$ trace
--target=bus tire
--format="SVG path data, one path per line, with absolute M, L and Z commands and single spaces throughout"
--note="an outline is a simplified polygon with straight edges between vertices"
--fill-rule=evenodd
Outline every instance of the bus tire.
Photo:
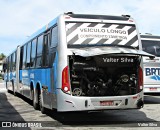
M 39 108 L 38 103 L 36 103 L 36 100 L 35 95 L 33 90 L 31 90 L 32 92 L 33 102 L 33 106 L 35 110 L 38 110 Z
M 43 107 L 42 99 L 42 95 L 40 91 L 39 98 L 40 110 L 42 114 L 43 114 L 47 113 L 45 111 L 45 107 Z

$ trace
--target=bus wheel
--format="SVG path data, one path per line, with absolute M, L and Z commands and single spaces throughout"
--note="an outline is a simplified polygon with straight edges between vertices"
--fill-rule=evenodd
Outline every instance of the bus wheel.
M 33 106 L 35 110 L 38 110 L 39 108 L 38 103 L 36 103 L 36 98 L 34 92 L 34 90 L 30 90 L 32 91 L 33 102 Z
M 40 91 L 39 97 L 40 109 L 42 114 L 45 114 L 45 107 L 43 107 L 42 99 L 42 95 Z

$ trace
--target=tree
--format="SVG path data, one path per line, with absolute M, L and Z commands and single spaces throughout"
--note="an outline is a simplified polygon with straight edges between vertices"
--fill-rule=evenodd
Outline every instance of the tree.
M 6 56 L 2 53 L 0 55 L 0 60 L 3 60 Z

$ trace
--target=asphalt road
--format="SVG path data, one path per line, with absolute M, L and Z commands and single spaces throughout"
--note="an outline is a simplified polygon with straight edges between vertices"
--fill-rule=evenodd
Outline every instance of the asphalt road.
M 6 122 L 13 127 L 11 129 L 14 127 L 17 127 L 14 129 L 23 129 L 20 127 L 27 127 L 32 125 L 32 128 L 22 128 L 25 129 L 59 129 L 68 130 L 72 129 L 81 130 L 88 130 L 97 129 L 101 130 L 112 129 L 116 130 L 131 129 L 145 129 L 143 130 L 149 129 L 147 130 L 154 129 L 160 129 L 160 97 L 158 94 L 150 95 L 145 95 L 144 99 L 145 103 L 143 108 L 139 110 L 110 110 L 103 112 L 77 112 L 63 113 L 59 113 L 55 110 L 49 110 L 48 109 L 47 114 L 41 114 L 41 112 L 37 110 L 34 110 L 29 100 L 20 96 L 15 96 L 11 93 L 7 93 L 3 83 L 1 81 L 0 84 L 0 122 L 3 127 L 6 127 Z M 2 129 L 1 127 L 0 130 Z M 5 129 L 7 128 L 2 128 Z

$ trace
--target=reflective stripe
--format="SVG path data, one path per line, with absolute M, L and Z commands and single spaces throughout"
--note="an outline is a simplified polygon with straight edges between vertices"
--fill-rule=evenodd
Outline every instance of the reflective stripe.
M 67 37 L 67 44 L 70 45 L 79 45 L 96 44 L 100 45 L 101 44 L 105 44 L 120 45 L 124 45 L 138 47 L 138 39 L 137 32 L 135 26 L 135 25 L 116 24 L 106 23 L 66 23 Z M 81 28 L 87 28 L 92 29 L 90 28 L 97 29 L 104 29 L 111 30 L 113 29 L 121 31 L 121 30 L 125 30 L 128 34 L 124 35 L 119 33 L 111 33 L 111 36 L 109 32 L 106 33 L 105 32 L 103 36 L 101 31 L 100 33 L 102 34 L 98 35 L 98 31 L 100 30 L 96 30 L 96 31 L 92 33 L 93 32 L 88 32 L 82 31 L 81 33 L 87 34 L 86 37 L 79 37 L 80 29 Z

